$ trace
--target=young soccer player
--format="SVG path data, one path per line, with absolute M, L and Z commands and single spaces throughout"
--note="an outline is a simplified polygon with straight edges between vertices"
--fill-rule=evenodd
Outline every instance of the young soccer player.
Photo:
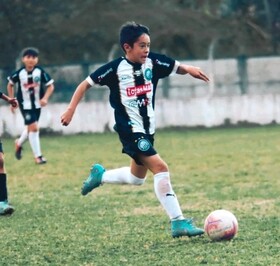
M 8 83 L 7 88 L 9 96 L 12 98 L 14 97 L 14 85 L 18 84 L 17 93 L 18 104 L 26 126 L 20 137 L 15 142 L 15 156 L 19 161 L 22 157 L 22 147 L 25 141 L 28 139 L 35 159 L 35 164 L 43 164 L 47 162 L 46 158 L 43 157 L 41 150 L 38 121 L 41 113 L 41 108 L 47 105 L 49 97 L 50 97 L 54 90 L 54 81 L 41 67 L 37 66 L 39 59 L 39 52 L 37 48 L 30 47 L 23 49 L 22 54 L 22 63 L 25 65 L 8 77 Z M 14 108 L 12 107 L 12 112 L 14 112 Z
M 14 208 L 9 204 L 8 199 L 7 180 L 7 176 L 4 164 L 4 155 L 3 148 L 1 140 L 0 141 L 0 215 L 9 215 L 13 213 L 14 212 Z M 11 98 L 4 94 L 5 93 L 0 92 L 0 98 L 4 100 L 10 104 L 13 108 L 17 108 L 18 107 L 18 103 L 16 99 L 15 98 Z
M 154 191 L 159 201 L 165 210 L 171 221 L 171 233 L 173 237 L 189 236 L 189 237 L 201 235 L 204 233 L 203 229 L 197 228 L 191 219 L 186 219 L 183 215 L 179 203 L 171 185 L 169 168 L 165 161 L 161 158 L 154 146 L 155 120 L 154 106 L 155 104 L 155 92 L 157 84 L 160 79 L 176 73 L 182 75 L 189 74 L 194 77 L 207 82 L 208 78 L 199 68 L 192 66 L 182 64 L 175 60 L 164 55 L 150 52 L 150 33 L 148 27 L 132 22 L 128 22 L 120 28 L 120 43 L 125 55 L 102 66 L 94 72 L 78 85 L 69 105 L 66 111 L 62 114 L 61 119 L 62 125 L 67 126 L 71 121 L 77 106 L 87 90 L 95 84 L 104 85 L 108 86 L 110 90 L 110 102 L 115 114 L 115 129 L 123 146 L 122 152 L 128 154 L 131 158 L 130 167 L 122 167 L 117 169 L 107 170 L 101 165 L 97 164 L 93 165 L 89 176 L 84 183 L 82 189 L 82 195 L 85 195 L 102 184 L 108 183 L 121 184 L 143 185 L 145 181 L 148 169 L 153 173 L 154 179 Z

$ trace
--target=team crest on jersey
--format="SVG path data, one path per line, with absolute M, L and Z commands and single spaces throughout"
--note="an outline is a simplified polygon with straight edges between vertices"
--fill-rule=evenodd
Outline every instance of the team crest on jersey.
M 39 83 L 40 81 L 40 77 L 39 76 L 35 76 L 37 77 L 33 77 L 35 78 L 33 79 L 35 83 Z
M 139 150 L 144 151 L 150 150 L 149 149 L 151 146 L 150 142 L 146 139 L 140 139 L 138 142 L 138 146 Z
M 147 68 L 144 73 L 145 79 L 149 81 L 152 79 L 152 70 L 149 68 Z

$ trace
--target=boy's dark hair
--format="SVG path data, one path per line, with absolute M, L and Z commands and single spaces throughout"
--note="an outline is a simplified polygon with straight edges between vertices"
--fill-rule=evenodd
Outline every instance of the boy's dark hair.
M 127 22 L 121 26 L 120 30 L 120 34 L 119 38 L 121 48 L 124 50 L 123 45 L 126 43 L 133 47 L 133 45 L 140 36 L 145 33 L 146 34 L 150 36 L 149 28 L 143 25 L 136 23 L 133 21 L 131 22 Z
M 28 47 L 24 48 L 21 52 L 21 57 L 23 57 L 27 55 L 31 56 L 38 57 L 39 53 L 39 50 L 37 48 L 33 47 Z

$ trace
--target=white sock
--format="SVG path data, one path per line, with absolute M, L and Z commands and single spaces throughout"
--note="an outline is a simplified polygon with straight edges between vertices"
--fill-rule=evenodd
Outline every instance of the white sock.
M 19 146 L 22 146 L 27 139 L 28 137 L 28 130 L 26 126 L 25 128 L 21 134 L 22 135 L 18 138 L 17 143 Z
M 35 158 L 36 158 L 42 155 L 41 152 L 40 142 L 39 135 L 39 131 L 35 131 L 37 132 L 29 132 L 29 135 L 28 135 L 31 148 L 33 152 Z
M 179 203 L 170 183 L 170 176 L 169 172 L 162 172 L 155 175 L 154 176 L 154 187 L 155 193 L 158 199 L 168 215 L 170 219 L 184 219 Z
M 140 185 L 144 184 L 146 178 L 139 178 L 130 173 L 130 167 L 121 167 L 123 168 L 119 168 L 105 171 L 102 177 L 102 183 L 124 184 Z

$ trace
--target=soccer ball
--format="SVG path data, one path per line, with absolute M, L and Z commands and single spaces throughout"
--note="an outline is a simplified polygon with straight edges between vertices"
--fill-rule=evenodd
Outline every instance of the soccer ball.
M 226 210 L 220 209 L 221 210 L 216 210 L 210 213 L 205 220 L 204 227 L 205 232 L 212 241 L 230 240 L 237 234 L 238 228 L 238 222 L 235 216 L 231 212 Z

